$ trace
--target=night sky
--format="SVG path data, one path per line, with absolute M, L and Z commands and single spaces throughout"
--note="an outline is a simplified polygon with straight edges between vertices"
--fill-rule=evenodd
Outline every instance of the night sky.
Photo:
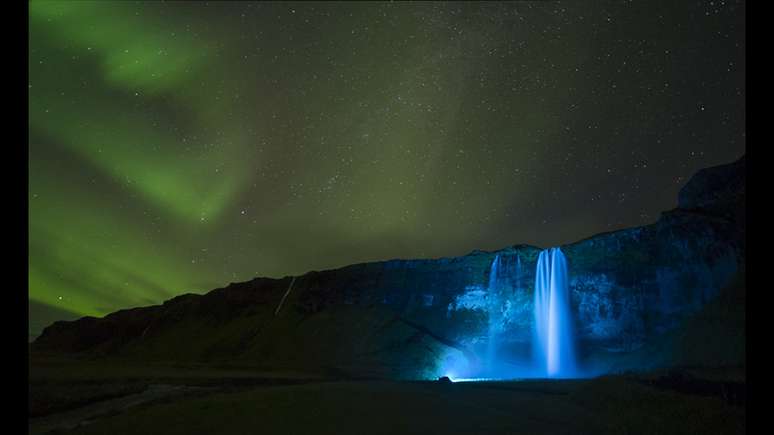
M 32 1 L 29 6 L 29 289 L 31 338 L 52 321 L 159 303 L 179 293 L 206 291 L 257 276 L 280 277 L 374 260 L 455 256 L 522 243 L 545 247 L 568 243 L 602 232 L 655 222 L 661 211 L 675 207 L 677 192 L 697 169 L 733 161 L 745 153 L 745 4 L 736 1 L 443 3 L 54 2 Z

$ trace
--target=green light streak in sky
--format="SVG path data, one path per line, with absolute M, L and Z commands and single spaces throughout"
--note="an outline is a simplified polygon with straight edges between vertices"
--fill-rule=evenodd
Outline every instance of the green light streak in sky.
M 240 145 L 227 137 L 211 137 L 206 124 L 224 126 L 220 118 L 189 113 L 190 121 L 205 125 L 192 132 L 173 132 L 171 126 L 158 121 L 159 114 L 137 103 L 138 98 L 184 86 L 184 79 L 196 66 L 192 59 L 201 57 L 198 46 L 192 42 L 183 43 L 169 32 L 154 31 L 153 27 L 123 8 L 104 2 L 32 2 L 31 7 L 32 46 L 50 50 L 53 56 L 45 60 L 53 65 L 64 64 L 68 57 L 85 56 L 85 61 L 103 63 L 103 73 L 83 87 L 84 71 L 76 70 L 66 72 L 30 61 L 30 127 L 56 138 L 118 181 L 125 182 L 159 207 L 193 223 L 212 223 L 234 197 L 246 175 L 244 163 L 233 157 Z M 188 142 L 190 151 L 182 159 L 178 147 L 168 145 L 179 141 Z M 119 25 L 111 25 L 118 16 L 129 17 Z M 56 46 L 66 36 L 69 43 L 63 48 Z M 197 135 L 198 139 L 185 138 L 184 133 Z M 225 169 L 214 174 L 212 166 Z M 216 144 L 208 149 L 204 143 Z M 72 93 L 78 93 L 78 100 L 73 98 Z
M 99 56 L 104 79 L 109 83 L 131 89 L 140 89 L 146 93 L 157 93 L 177 87 L 206 59 L 206 51 L 193 38 L 187 37 L 183 31 L 179 34 L 151 15 L 132 13 L 137 6 L 130 2 L 92 1 L 32 1 L 30 7 L 31 37 L 36 37 L 44 32 L 55 38 L 66 40 L 70 49 L 80 47 Z

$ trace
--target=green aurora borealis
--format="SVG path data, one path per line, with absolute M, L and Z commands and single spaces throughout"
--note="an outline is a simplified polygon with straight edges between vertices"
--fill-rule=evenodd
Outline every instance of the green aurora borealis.
M 381 259 L 453 256 L 521 243 L 545 246 L 569 243 L 598 232 L 653 222 L 661 211 L 674 207 L 678 190 L 697 169 L 734 160 L 745 151 L 744 4 L 736 2 L 652 2 L 382 3 L 118 2 L 32 1 L 29 5 L 29 270 L 30 338 L 54 320 L 89 315 L 100 316 L 121 308 L 154 304 L 184 292 L 202 292 L 259 276 L 278 277 Z

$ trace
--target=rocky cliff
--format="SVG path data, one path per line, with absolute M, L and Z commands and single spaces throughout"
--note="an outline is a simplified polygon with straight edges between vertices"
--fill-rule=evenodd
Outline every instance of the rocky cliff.
M 416 378 L 438 376 L 450 359 L 477 360 L 494 330 L 506 359 L 527 358 L 530 348 L 535 270 L 539 248 L 519 244 L 496 252 L 477 251 L 462 257 L 421 260 L 394 260 L 361 264 L 280 279 L 257 278 L 199 295 L 187 294 L 168 300 L 162 305 L 118 311 L 101 318 L 86 317 L 72 322 L 57 322 L 48 327 L 32 345 L 33 352 L 75 353 L 96 358 L 137 358 L 153 360 L 243 364 L 264 367 L 314 368 L 347 375 Z M 680 192 L 678 208 L 664 213 L 655 224 L 602 234 L 561 247 L 568 260 L 572 311 L 581 365 L 592 371 L 639 368 L 670 364 L 670 355 L 649 355 L 643 351 L 693 318 L 732 281 L 745 260 L 745 157 L 734 163 L 699 171 Z M 501 259 L 497 288 L 489 288 L 491 264 L 498 254 Z

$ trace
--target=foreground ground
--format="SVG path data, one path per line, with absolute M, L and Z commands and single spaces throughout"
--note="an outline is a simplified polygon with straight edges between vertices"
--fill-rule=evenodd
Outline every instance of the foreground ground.
M 107 434 L 280 434 L 391 434 L 395 433 L 448 434 L 466 433 L 583 434 L 732 434 L 745 432 L 744 374 L 737 371 L 719 372 L 610 376 L 587 380 L 442 383 L 438 382 L 405 382 L 370 380 L 331 380 L 314 373 L 266 372 L 231 368 L 117 365 L 108 366 L 84 363 L 49 363 L 30 366 L 30 433 Z

